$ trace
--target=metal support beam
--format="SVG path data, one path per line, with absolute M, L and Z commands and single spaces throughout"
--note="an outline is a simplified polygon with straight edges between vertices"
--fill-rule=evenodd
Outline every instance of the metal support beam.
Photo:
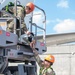
M 22 65 L 18 65 L 18 69 L 19 75 L 25 75 L 24 70 L 24 66 Z

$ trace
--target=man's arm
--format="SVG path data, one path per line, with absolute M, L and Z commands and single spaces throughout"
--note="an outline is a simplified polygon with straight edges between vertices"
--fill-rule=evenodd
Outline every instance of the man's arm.
M 42 63 L 43 62 L 39 56 L 37 50 L 35 48 L 31 48 L 33 49 L 34 57 L 37 62 L 39 66 L 43 66 Z

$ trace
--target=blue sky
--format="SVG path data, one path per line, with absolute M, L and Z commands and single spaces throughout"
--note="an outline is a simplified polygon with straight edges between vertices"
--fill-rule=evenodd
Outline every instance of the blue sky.
M 75 32 L 75 0 L 36 0 L 34 1 L 35 5 L 36 5 L 43 9 L 44 9 L 44 10 L 46 14 L 46 21 L 47 19 L 46 24 L 46 34 L 62 33 L 73 32 Z M 38 19 L 37 17 L 36 21 Z M 39 18 L 41 18 L 40 16 Z M 39 13 L 39 10 L 38 11 Z
M 20 0 L 21 2 L 21 4 L 25 5 L 25 1 L 26 3 L 30 1 L 34 1 L 34 4 L 38 6 L 44 10 L 46 14 L 46 34 L 51 34 L 60 33 L 75 32 L 75 0 L 22 0 L 24 1 Z M 38 23 L 36 24 L 42 26 L 43 23 L 42 22 L 44 18 L 44 17 L 40 15 L 36 15 L 38 16 L 33 17 L 33 22 L 34 22 Z M 10 0 L 5 0 L 3 1 L 5 1 L 3 5 L 2 3 L 2 6 L 8 3 Z M 39 12 L 41 11 L 35 9 L 34 14 L 37 13 L 41 13 L 43 12 Z M 11 1 L 15 1 L 13 0 L 11 0 Z M 0 7 L 1 9 L 1 5 Z

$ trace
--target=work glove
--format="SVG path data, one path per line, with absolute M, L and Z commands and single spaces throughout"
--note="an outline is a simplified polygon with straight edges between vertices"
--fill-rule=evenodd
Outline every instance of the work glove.
M 34 41 L 34 34 L 32 32 L 28 35 L 28 39 L 31 43 L 33 39 Z

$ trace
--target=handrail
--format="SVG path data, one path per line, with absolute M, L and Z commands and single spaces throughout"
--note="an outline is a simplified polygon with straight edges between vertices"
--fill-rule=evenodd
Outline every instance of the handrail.
M 34 23 L 32 23 L 33 27 L 34 25 L 36 29 L 35 31 L 36 37 L 37 35 L 37 28 L 44 30 L 43 31 L 43 39 L 45 44 L 46 42 L 46 15 L 44 10 L 39 7 L 35 5 L 35 7 L 39 9 L 43 12 L 44 16 L 44 27 L 43 28 L 39 26 L 38 26 Z M 33 16 L 34 16 L 34 15 L 33 14 Z M 32 20 L 32 19 L 31 18 L 31 20 Z M 32 27 L 31 26 L 31 28 L 32 28 Z

